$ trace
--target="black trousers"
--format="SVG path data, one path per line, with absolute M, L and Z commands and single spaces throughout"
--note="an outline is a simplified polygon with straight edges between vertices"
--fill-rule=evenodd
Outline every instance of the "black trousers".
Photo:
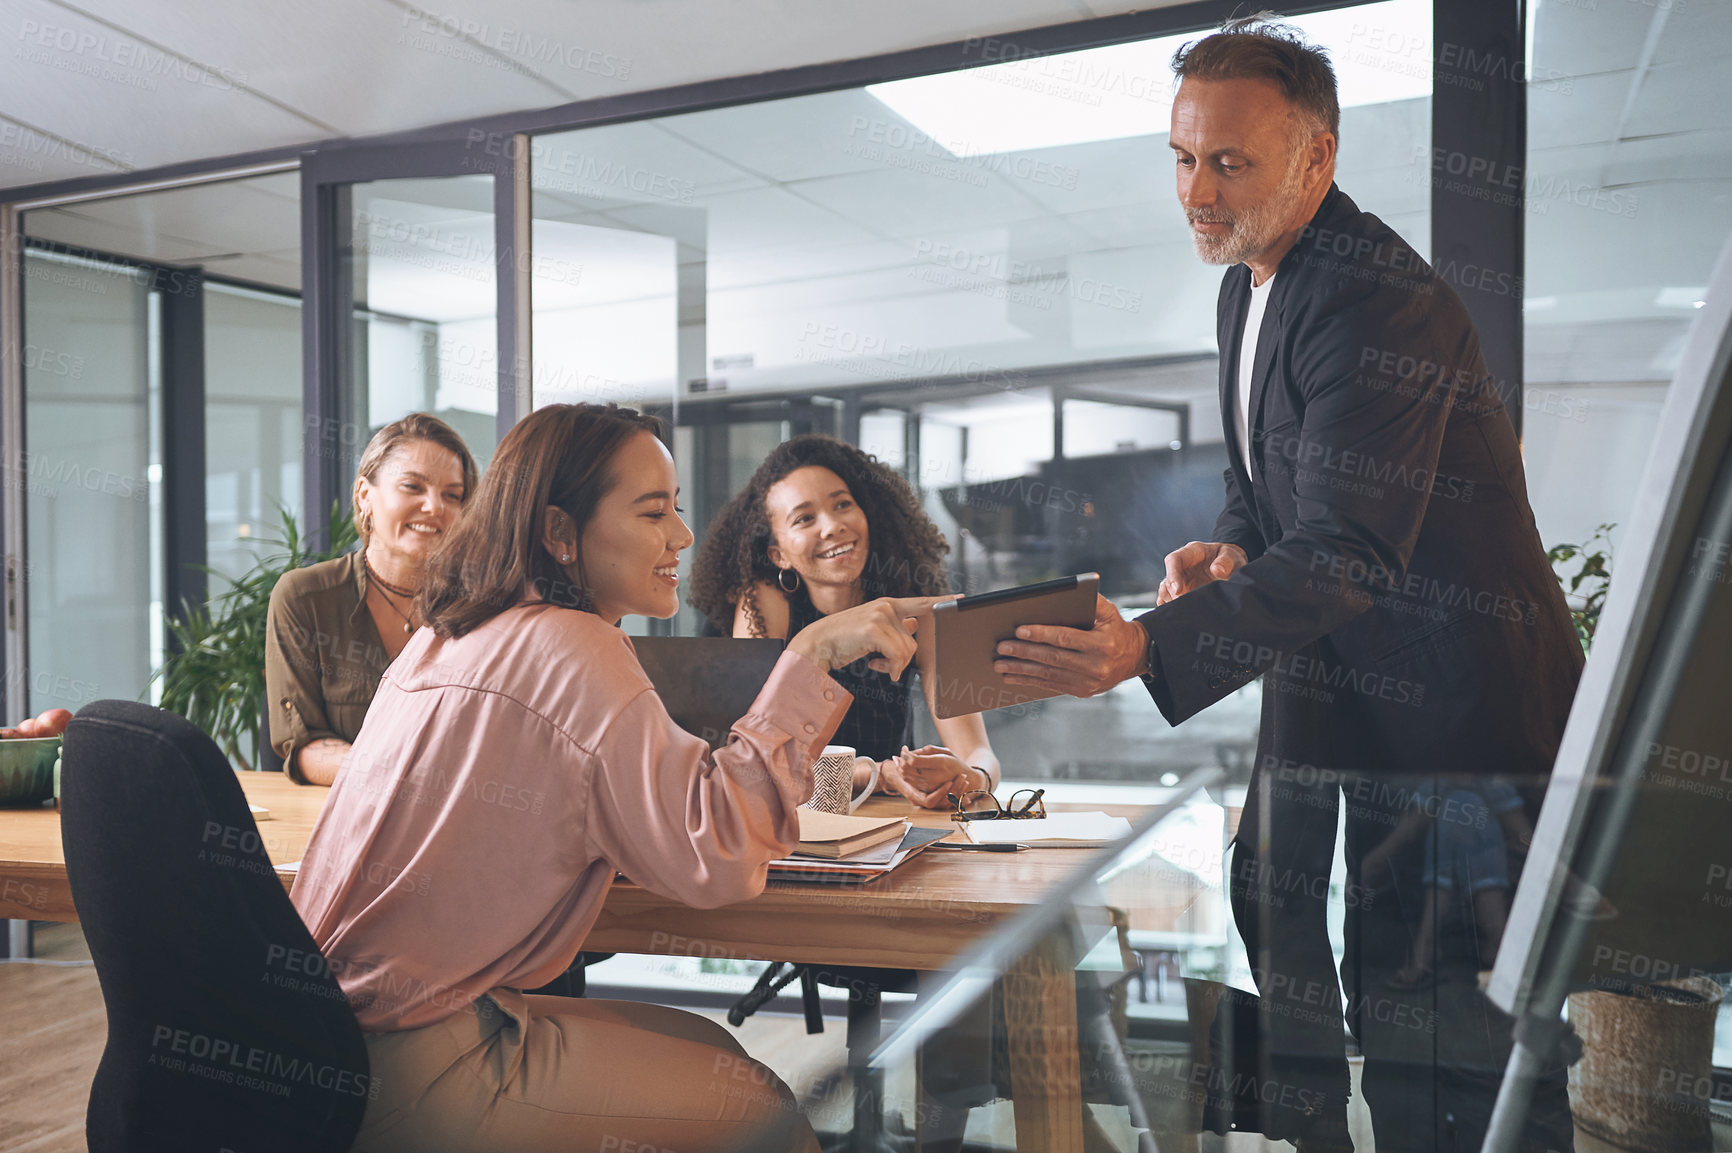
M 1362 1090 L 1370 1110 L 1378 1153 L 1478 1153 L 1511 1047 L 1512 1019 L 1492 1005 L 1478 988 L 1477 973 L 1493 964 L 1483 924 L 1513 892 L 1512 846 L 1499 824 L 1514 821 L 1506 801 L 1479 780 L 1401 780 L 1302 770 L 1268 771 L 1260 764 L 1254 773 L 1234 845 L 1229 887 L 1236 924 L 1245 942 L 1261 999 L 1258 1016 L 1267 1128 L 1325 1143 L 1344 1144 L 1348 1075 L 1341 1022 L 1344 1017 L 1364 1056 Z M 1520 1147 L 1525 1153 L 1570 1152 L 1574 1146 L 1565 1069 L 1548 1068 L 1536 1088 Z M 1347 876 L 1344 955 L 1338 987 L 1326 916 L 1340 808 L 1344 802 Z M 1362 863 L 1372 854 L 1379 875 L 1358 886 Z M 1415 955 L 1430 904 L 1430 949 Z

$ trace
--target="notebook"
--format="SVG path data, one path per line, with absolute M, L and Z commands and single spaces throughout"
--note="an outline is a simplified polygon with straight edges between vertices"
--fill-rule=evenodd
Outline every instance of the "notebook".
M 949 835 L 952 830 L 909 825 L 900 842 L 887 841 L 843 859 L 831 860 L 792 857 L 770 862 L 768 877 L 774 881 L 837 884 L 867 884 L 886 875 L 934 843 Z
M 801 806 L 797 811 L 799 815 L 801 840 L 795 851 L 795 855 L 835 860 L 852 855 L 885 842 L 901 838 L 907 827 L 907 822 L 899 817 L 860 817 L 851 815 L 826 813 Z

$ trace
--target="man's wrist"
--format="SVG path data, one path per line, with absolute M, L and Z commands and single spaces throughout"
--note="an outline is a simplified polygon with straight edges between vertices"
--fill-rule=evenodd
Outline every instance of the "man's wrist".
M 1143 617 L 1136 617 L 1131 623 L 1135 625 L 1141 642 L 1139 662 L 1134 674 L 1150 685 L 1154 683 L 1153 670 L 1153 637 Z
M 1131 675 L 1146 678 L 1151 670 L 1152 637 L 1142 618 L 1138 617 L 1129 622 L 1134 626 L 1137 643 L 1137 659 Z

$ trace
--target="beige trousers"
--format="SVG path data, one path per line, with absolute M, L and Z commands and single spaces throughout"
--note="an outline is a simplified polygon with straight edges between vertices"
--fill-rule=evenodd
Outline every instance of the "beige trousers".
M 525 995 L 514 989 L 496 988 L 468 1010 L 422 1029 L 365 1035 L 377 1097 L 369 1103 L 354 1153 L 757 1153 L 819 1153 L 816 1138 L 787 1087 L 769 1070 L 751 1059 L 727 1029 L 693 1013 L 642 1003 Z

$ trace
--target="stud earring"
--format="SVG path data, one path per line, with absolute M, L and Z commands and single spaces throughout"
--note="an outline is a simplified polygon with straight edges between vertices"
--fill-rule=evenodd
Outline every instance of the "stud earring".
M 568 553 L 562 553 L 560 557 L 560 561 L 562 564 L 569 563 L 570 558 Z

